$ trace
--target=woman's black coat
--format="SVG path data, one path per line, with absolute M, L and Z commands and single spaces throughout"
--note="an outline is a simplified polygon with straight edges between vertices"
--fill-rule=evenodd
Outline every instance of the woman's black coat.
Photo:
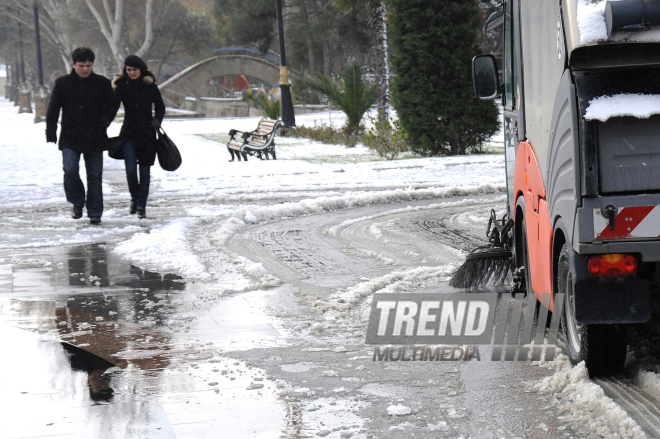
M 152 106 L 155 106 L 155 118 L 161 123 L 165 113 L 165 107 L 161 95 L 153 77 L 149 75 L 145 75 L 135 80 L 125 77 L 119 77 L 114 81 L 116 102 L 117 108 L 123 103 L 125 114 L 120 136 L 134 141 L 136 146 L 138 161 L 141 166 L 152 166 L 155 160 L 156 152 L 156 132 L 151 122 L 154 117 L 152 113 Z

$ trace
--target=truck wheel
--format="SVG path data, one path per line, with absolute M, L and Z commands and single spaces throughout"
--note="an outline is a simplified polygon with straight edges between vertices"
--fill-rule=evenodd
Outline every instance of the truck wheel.
M 525 293 L 529 294 L 533 293 L 531 281 L 531 277 L 530 262 L 528 244 L 526 227 L 525 220 L 523 217 L 522 223 L 522 227 L 521 246 L 523 262 L 524 266 L 525 286 Z
M 565 243 L 559 257 L 556 282 L 557 288 L 556 293 L 563 293 L 565 302 L 561 320 L 562 332 L 569 359 L 574 366 L 584 360 L 590 376 L 610 375 L 619 373 L 623 368 L 626 357 L 627 344 L 625 327 L 613 324 L 579 324 L 575 319 L 575 304 L 573 290 L 573 275 L 570 267 L 569 246 Z

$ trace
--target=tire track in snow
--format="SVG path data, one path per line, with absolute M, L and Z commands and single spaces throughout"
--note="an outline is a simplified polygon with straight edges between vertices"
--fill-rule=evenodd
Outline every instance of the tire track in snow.
M 660 438 L 660 401 L 659 401 L 634 384 L 631 380 L 610 376 L 611 377 L 595 378 L 592 380 L 601 387 L 607 396 L 622 407 L 628 414 L 644 431 L 649 437 L 656 438 Z

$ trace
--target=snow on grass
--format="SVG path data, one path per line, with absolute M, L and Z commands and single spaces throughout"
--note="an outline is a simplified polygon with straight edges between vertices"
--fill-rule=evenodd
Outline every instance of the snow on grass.
M 613 117 L 628 116 L 645 119 L 660 113 L 660 95 L 626 94 L 617 94 L 619 95 L 597 97 L 590 101 L 585 114 L 585 119 L 590 120 L 598 120 L 604 122 Z
M 584 361 L 572 368 L 567 356 L 560 354 L 554 361 L 542 364 L 545 367 L 554 368 L 556 373 L 541 380 L 533 386 L 533 390 L 546 395 L 552 395 L 554 404 L 558 406 L 560 422 L 570 425 L 582 438 L 628 438 L 641 439 L 647 437 L 634 420 L 617 404 L 610 398 L 606 396 L 602 388 L 589 379 L 587 370 Z

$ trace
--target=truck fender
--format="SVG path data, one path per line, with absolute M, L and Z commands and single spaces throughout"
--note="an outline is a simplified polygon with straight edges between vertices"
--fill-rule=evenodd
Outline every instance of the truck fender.
M 527 247 L 529 254 L 529 265 L 528 270 L 534 294 L 546 294 L 551 295 L 552 289 L 552 270 L 551 265 L 553 232 L 546 197 L 545 187 L 536 154 L 531 143 L 526 141 L 520 143 L 517 148 L 514 178 L 514 193 L 522 195 L 525 199 L 524 208 L 524 219 L 527 232 Z
M 547 167 L 547 200 L 550 216 L 554 224 L 560 216 L 564 221 L 567 227 L 565 234 L 567 240 L 571 239 L 575 225 L 576 211 L 580 204 L 580 145 L 578 127 L 578 121 L 581 117 L 577 107 L 576 87 L 573 83 L 571 72 L 567 69 L 563 75 L 556 93 L 552 118 L 551 132 L 549 134 L 548 145 L 549 149 Z

